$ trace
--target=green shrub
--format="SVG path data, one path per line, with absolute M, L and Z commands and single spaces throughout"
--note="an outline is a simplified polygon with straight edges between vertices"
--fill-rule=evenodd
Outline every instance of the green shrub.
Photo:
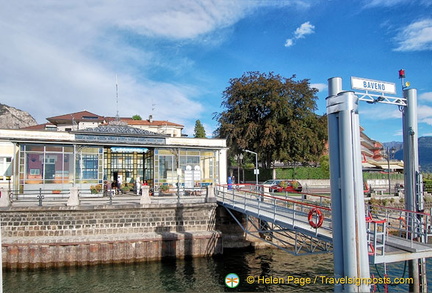
M 432 193 L 432 180 L 430 179 L 425 179 L 423 180 L 424 186 L 423 184 L 424 190 L 425 192 Z
M 102 190 L 102 184 L 99 184 L 95 185 L 91 185 L 90 188 L 91 194 L 97 194 L 101 192 Z

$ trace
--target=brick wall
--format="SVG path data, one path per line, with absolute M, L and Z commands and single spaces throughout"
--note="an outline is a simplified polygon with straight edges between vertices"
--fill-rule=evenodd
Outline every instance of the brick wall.
M 217 205 L 212 203 L 178 205 L 174 204 L 139 206 L 107 206 L 95 208 L 91 207 L 41 207 L 15 208 L 1 211 L 3 266 L 13 268 L 54 266 L 153 260 L 168 257 L 202 256 L 222 253 L 221 233 L 215 230 L 215 212 Z

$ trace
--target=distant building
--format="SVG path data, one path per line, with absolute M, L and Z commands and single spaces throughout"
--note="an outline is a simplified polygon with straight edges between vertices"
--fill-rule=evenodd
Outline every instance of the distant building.
M 49 123 L 42 124 L 24 128 L 26 130 L 39 130 L 62 131 L 76 131 L 108 124 L 114 121 L 120 121 L 125 123 L 129 126 L 162 134 L 166 134 L 172 137 L 179 137 L 183 136 L 182 131 L 185 126 L 167 121 L 158 120 L 154 120 L 150 114 L 149 119 L 135 120 L 131 118 L 119 117 L 111 117 L 101 116 L 85 110 L 80 112 L 65 114 L 47 118 Z
M 361 156 L 362 154 L 362 166 L 364 171 L 381 171 L 385 170 L 387 173 L 390 165 L 390 172 L 401 172 L 403 169 L 403 161 L 394 160 L 391 156 L 388 162 L 386 151 L 383 147 L 383 144 L 379 142 L 368 137 L 364 132 L 364 128 L 360 127 Z

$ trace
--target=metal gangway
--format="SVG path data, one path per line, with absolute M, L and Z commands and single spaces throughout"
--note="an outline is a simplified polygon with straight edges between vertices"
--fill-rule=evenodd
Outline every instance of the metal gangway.
M 250 184 L 234 185 L 216 185 L 215 193 L 218 204 L 224 207 L 247 234 L 258 238 L 290 253 L 296 255 L 311 253 L 332 252 L 332 223 L 331 202 L 329 196 L 306 193 L 274 193 L 264 192 L 263 186 Z M 424 213 L 409 211 L 402 209 L 366 204 L 365 217 L 367 232 L 369 260 L 371 264 L 388 263 L 423 258 L 432 257 L 432 246 L 418 241 L 423 237 L 431 236 L 432 216 L 428 213 Z M 235 212 L 242 214 L 246 221 L 237 216 Z M 410 231 L 415 231 L 415 237 L 411 236 Z

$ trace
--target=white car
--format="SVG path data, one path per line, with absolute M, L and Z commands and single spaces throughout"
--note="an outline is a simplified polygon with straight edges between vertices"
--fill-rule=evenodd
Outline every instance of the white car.
M 263 186 L 265 192 L 266 191 L 270 191 L 270 187 L 278 184 L 282 181 L 284 180 L 272 179 L 271 180 L 267 180 L 261 184 L 259 185 Z

